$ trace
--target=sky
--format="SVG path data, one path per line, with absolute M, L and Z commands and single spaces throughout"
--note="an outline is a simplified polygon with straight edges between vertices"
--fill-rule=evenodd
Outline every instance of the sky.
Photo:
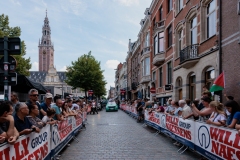
M 0 14 L 8 15 L 11 27 L 19 26 L 22 32 L 20 38 L 25 41 L 27 49 L 26 58 L 30 57 L 32 65 L 31 71 L 38 71 L 38 46 L 39 40 L 42 36 L 42 28 L 46 14 L 46 8 L 51 30 L 51 38 L 54 45 L 54 64 L 56 67 L 57 71 L 66 71 L 66 67 L 71 65 L 71 61 L 76 61 L 78 57 L 91 51 L 92 55 L 99 61 L 101 62 L 101 69 L 104 70 L 104 77 L 107 82 L 106 89 L 109 90 L 110 86 L 114 86 L 115 74 L 115 70 L 120 62 L 124 62 L 127 55 L 129 38 L 130 40 L 135 41 L 141 28 L 140 21 L 145 17 L 144 12 L 150 5 L 152 0 L 23 0 L 6 0 L 0 2 Z

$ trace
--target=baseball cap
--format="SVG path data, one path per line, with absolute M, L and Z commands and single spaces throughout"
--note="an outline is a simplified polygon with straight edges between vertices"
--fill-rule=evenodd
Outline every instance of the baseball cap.
M 46 93 L 45 96 L 45 98 L 53 98 L 53 95 L 50 93 Z

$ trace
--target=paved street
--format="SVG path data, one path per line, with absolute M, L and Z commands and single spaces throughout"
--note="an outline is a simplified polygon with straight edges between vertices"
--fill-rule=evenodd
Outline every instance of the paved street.
M 148 127 L 143 127 L 132 118 L 122 111 L 120 110 L 117 112 L 108 112 L 102 111 L 97 115 L 89 115 L 88 118 L 87 130 L 80 133 L 77 137 L 80 142 L 72 141 L 70 147 L 67 147 L 61 154 L 61 159 L 67 160 L 76 159 L 97 159 L 95 160 L 104 159 L 145 159 L 152 160 L 156 159 L 181 160 L 188 160 L 199 159 L 199 155 L 190 151 L 187 151 L 181 155 L 177 153 L 178 147 L 174 146 L 172 141 L 168 138 L 163 135 L 154 136 L 154 130 Z

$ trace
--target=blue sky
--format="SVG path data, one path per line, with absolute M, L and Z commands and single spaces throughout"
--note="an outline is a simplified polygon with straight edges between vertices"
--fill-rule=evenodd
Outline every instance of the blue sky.
M 9 16 L 10 24 L 11 27 L 20 26 L 22 30 L 21 39 L 25 41 L 27 48 L 27 53 L 26 57 L 31 57 L 32 71 L 38 70 L 38 43 L 42 33 L 42 27 L 44 19 L 46 15 L 46 9 L 47 9 L 51 30 L 52 32 L 51 37 L 54 44 L 54 64 L 58 71 L 62 71 L 80 56 L 91 51 L 93 56 L 99 61 L 101 62 L 101 67 L 104 72 L 105 79 L 107 82 L 106 88 L 109 89 L 110 85 L 114 87 L 115 68 L 119 62 L 124 62 L 128 51 L 128 43 L 129 39 L 136 40 L 140 29 L 140 22 L 144 17 L 144 10 L 151 5 L 151 0 L 26 0 L 8 0 L 0 2 L 0 14 L 4 14 Z

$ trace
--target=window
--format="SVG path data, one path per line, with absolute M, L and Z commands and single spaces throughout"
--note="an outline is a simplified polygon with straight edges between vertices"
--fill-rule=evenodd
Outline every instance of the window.
M 45 36 L 46 34 L 46 29 L 45 31 Z
M 191 36 L 191 44 L 194 45 L 192 44 L 197 44 L 197 19 L 195 16 L 191 21 L 191 30 L 190 28 Z
M 180 30 L 178 34 L 178 49 L 179 53 L 180 53 L 180 52 L 183 48 L 183 30 Z M 178 55 L 179 55 L 180 54 L 178 54 Z
M 51 80 L 51 82 L 54 82 L 54 77 L 52 75 Z
M 46 44 L 46 41 L 44 41 L 44 44 Z
M 196 77 L 194 73 L 190 75 L 189 80 L 189 87 L 190 93 L 189 91 L 190 95 L 189 96 L 191 101 L 193 101 L 196 97 L 196 85 L 195 87 L 196 83 L 195 85 L 196 81 Z
M 150 75 L 150 58 L 148 56 L 145 60 L 145 67 L 146 71 L 145 72 L 146 74 L 144 75 Z
M 153 20 L 153 27 L 155 27 L 156 21 L 155 17 Z
M 215 0 L 214 0 L 210 2 L 207 7 L 207 38 L 211 37 L 212 36 L 216 33 L 216 10 L 215 12 L 216 5 L 215 7 L 216 3 Z
M 163 10 L 162 5 L 159 10 L 159 21 L 162 21 L 163 19 Z
M 155 81 L 156 79 L 156 72 L 154 71 L 152 76 L 152 80 Z
M 172 83 L 172 63 L 170 62 L 168 63 L 167 64 L 167 83 L 170 84 Z
M 144 68 L 144 59 L 142 62 L 142 76 L 144 76 L 144 71 L 145 73 Z
M 168 0 L 168 11 L 169 13 L 172 9 L 172 0 Z
M 158 37 L 156 35 L 154 38 L 154 54 L 155 56 L 158 52 Z
M 172 26 L 170 25 L 167 30 L 168 32 L 168 48 L 172 46 Z
M 210 89 L 210 88 L 213 84 L 215 77 L 215 69 L 212 67 L 211 67 L 207 69 L 205 73 L 205 83 L 208 89 Z
M 164 50 L 164 32 L 160 32 L 158 35 L 158 39 L 159 37 L 158 41 L 159 45 L 158 44 L 159 50 L 159 52 L 163 52 Z
M 183 7 L 183 0 L 178 0 L 178 12 L 180 12 Z
M 162 77 L 163 79 L 162 74 L 162 68 L 159 68 L 159 87 L 162 87 Z
M 145 47 L 148 47 L 149 45 L 149 31 L 146 35 L 145 42 Z

